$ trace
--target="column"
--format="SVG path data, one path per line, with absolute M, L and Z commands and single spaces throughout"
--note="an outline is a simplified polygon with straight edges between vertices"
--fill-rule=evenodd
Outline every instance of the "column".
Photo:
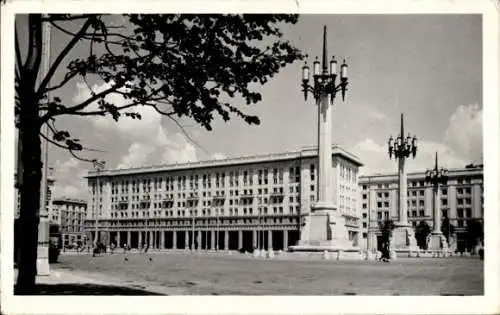
M 433 220 L 434 218 L 433 226 L 433 230 L 434 234 L 440 234 L 441 232 L 440 208 L 440 195 L 439 186 L 436 184 L 434 187 L 434 192 L 433 190 L 434 196 L 434 211 Z
M 407 178 L 405 170 L 405 158 L 400 156 L 399 161 L 398 169 L 399 189 L 399 220 L 397 225 L 402 226 L 408 226 L 407 213 Z
M 127 245 L 130 246 L 131 244 L 131 231 L 127 231 Z
M 160 231 L 160 249 L 165 249 L 165 231 L 161 230 L 163 231 Z
M 142 237 L 143 231 L 139 231 L 138 234 L 138 248 L 141 249 L 142 247 Z
M 151 249 L 153 246 L 153 233 L 154 232 L 150 231 L 148 232 L 149 246 Z
M 228 248 L 229 242 L 229 234 L 228 230 L 225 230 L 224 233 L 225 233 L 224 236 L 224 249 L 226 250 L 230 249 Z
M 288 245 L 288 230 L 284 229 L 283 232 L 283 250 L 286 251 L 287 251 Z
M 272 230 L 268 230 L 268 250 L 273 249 L 273 243 Z
M 257 249 L 257 230 L 254 229 L 252 235 L 252 242 L 254 250 L 256 247 Z
M 212 230 L 210 231 L 211 235 L 211 239 L 210 250 L 215 250 L 215 230 Z
M 243 232 L 244 231 L 240 230 L 238 232 L 238 249 L 241 249 L 243 246 Z
M 122 245 L 120 241 L 120 230 L 118 230 L 117 233 L 116 242 L 117 240 L 117 248 L 120 248 Z
M 172 233 L 173 233 L 173 244 L 172 249 L 177 249 L 177 231 L 174 230 Z
M 189 249 L 189 243 L 190 245 L 189 237 L 189 233 L 186 229 L 185 234 L 185 249 Z

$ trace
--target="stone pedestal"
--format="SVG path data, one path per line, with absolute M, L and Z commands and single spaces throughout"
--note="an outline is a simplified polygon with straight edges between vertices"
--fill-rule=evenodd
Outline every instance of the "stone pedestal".
M 430 236 L 429 234 L 428 241 L 428 250 L 435 251 L 440 251 L 447 252 L 449 251 L 447 241 L 446 243 L 446 239 L 444 236 L 441 232 L 432 232 Z
M 404 252 L 407 253 L 411 251 L 417 251 L 418 249 L 417 243 L 414 234 L 413 228 L 408 224 L 402 224 L 397 224 L 392 232 L 392 235 L 390 243 L 391 247 L 396 253 L 400 253 Z
M 50 274 L 49 261 L 49 224 L 48 217 L 44 216 L 41 216 L 40 219 L 38 235 L 37 260 L 36 264 L 37 268 L 37 276 L 47 276 Z
M 331 252 L 342 250 L 343 251 L 354 251 L 359 252 L 359 248 L 354 246 L 348 238 L 347 231 L 345 227 L 345 220 L 343 216 L 338 216 L 334 206 L 323 203 L 317 203 L 313 208 L 312 213 L 306 218 L 304 227 L 303 227 L 298 245 L 289 247 L 291 251 L 320 252 L 328 251 Z

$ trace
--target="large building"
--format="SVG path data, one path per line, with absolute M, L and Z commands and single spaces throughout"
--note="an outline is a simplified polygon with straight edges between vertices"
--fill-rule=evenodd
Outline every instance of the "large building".
M 448 218 L 451 225 L 455 226 L 457 247 L 465 242 L 464 233 L 466 229 L 466 223 L 468 219 L 476 219 L 482 221 L 484 216 L 483 171 L 483 165 L 469 165 L 461 169 L 449 169 L 447 185 L 440 185 L 440 204 L 441 218 Z M 397 174 L 386 174 L 382 175 L 359 176 L 360 190 L 361 216 L 361 235 L 360 248 L 376 248 L 380 245 L 378 239 L 380 232 L 378 228 L 378 222 L 384 220 L 398 221 L 398 179 Z M 425 171 L 408 173 L 408 214 L 408 220 L 415 228 L 420 221 L 426 221 L 432 230 L 433 224 L 433 187 L 425 181 Z
M 95 218 L 97 218 L 99 240 L 109 244 L 114 242 L 120 246 L 127 244 L 136 249 L 148 241 L 154 248 L 179 249 L 193 248 L 210 249 L 249 250 L 255 247 L 279 250 L 298 243 L 304 216 L 310 213 L 311 206 L 317 199 L 317 150 L 305 148 L 299 151 L 275 154 L 151 167 L 113 170 L 91 171 L 88 176 L 89 196 L 87 211 L 86 229 L 95 238 Z M 358 198 L 358 168 L 362 165 L 357 157 L 337 146 L 332 147 L 332 166 L 333 200 L 341 214 L 345 217 L 348 237 L 357 246 L 359 233 Z
M 86 236 L 84 228 L 84 221 L 86 217 L 87 201 L 78 199 L 62 197 L 63 198 L 57 198 L 52 201 L 52 208 L 49 214 L 49 219 L 51 223 L 55 223 L 59 225 L 62 238 L 63 246 L 66 248 L 70 246 L 85 244 Z

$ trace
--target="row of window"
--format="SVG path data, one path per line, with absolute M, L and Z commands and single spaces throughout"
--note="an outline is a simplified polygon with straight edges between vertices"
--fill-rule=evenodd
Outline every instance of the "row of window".
M 291 217 L 287 218 L 260 218 L 260 224 L 279 223 L 298 223 L 299 219 L 296 217 Z M 238 219 L 227 219 L 219 218 L 219 224 L 234 224 L 238 223 L 247 224 L 259 224 L 259 219 L 246 218 Z M 192 221 L 188 220 L 168 220 L 163 224 L 173 226 L 185 226 L 192 227 Z M 119 222 L 113 222 L 113 221 L 109 223 L 112 226 L 144 226 L 143 222 L 139 221 Z M 197 225 L 204 224 L 217 224 L 217 219 L 198 219 L 195 224 Z M 148 226 L 149 225 L 157 225 L 161 223 L 157 222 L 149 222 Z

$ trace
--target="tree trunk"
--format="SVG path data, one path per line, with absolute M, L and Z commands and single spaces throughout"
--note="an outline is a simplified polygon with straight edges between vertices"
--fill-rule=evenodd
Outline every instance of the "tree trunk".
M 21 160 L 23 164 L 23 182 L 21 188 L 21 205 L 19 222 L 22 235 L 19 240 L 20 246 L 20 258 L 18 267 L 17 294 L 31 294 L 35 293 L 35 281 L 37 272 L 36 268 L 38 240 L 39 211 L 40 207 L 40 186 L 42 173 L 41 152 L 41 143 L 39 134 L 38 109 L 31 103 L 22 106 L 22 111 L 26 113 L 21 116 L 20 127 L 22 131 L 21 136 L 19 140 L 22 144 L 23 152 Z
M 21 161 L 23 167 L 22 182 L 20 189 L 21 199 L 21 204 L 19 222 L 22 235 L 19 240 L 19 248 L 20 254 L 18 268 L 18 276 L 15 290 L 15 294 L 31 295 L 36 293 L 37 255 L 40 200 L 40 188 L 42 172 L 40 131 L 39 100 L 34 92 L 39 69 L 41 56 L 41 14 L 31 14 L 29 18 L 30 22 L 28 55 L 25 66 L 21 71 L 21 78 L 19 82 L 20 91 L 18 95 L 20 104 L 19 123 L 20 136 L 19 140 L 22 148 Z

